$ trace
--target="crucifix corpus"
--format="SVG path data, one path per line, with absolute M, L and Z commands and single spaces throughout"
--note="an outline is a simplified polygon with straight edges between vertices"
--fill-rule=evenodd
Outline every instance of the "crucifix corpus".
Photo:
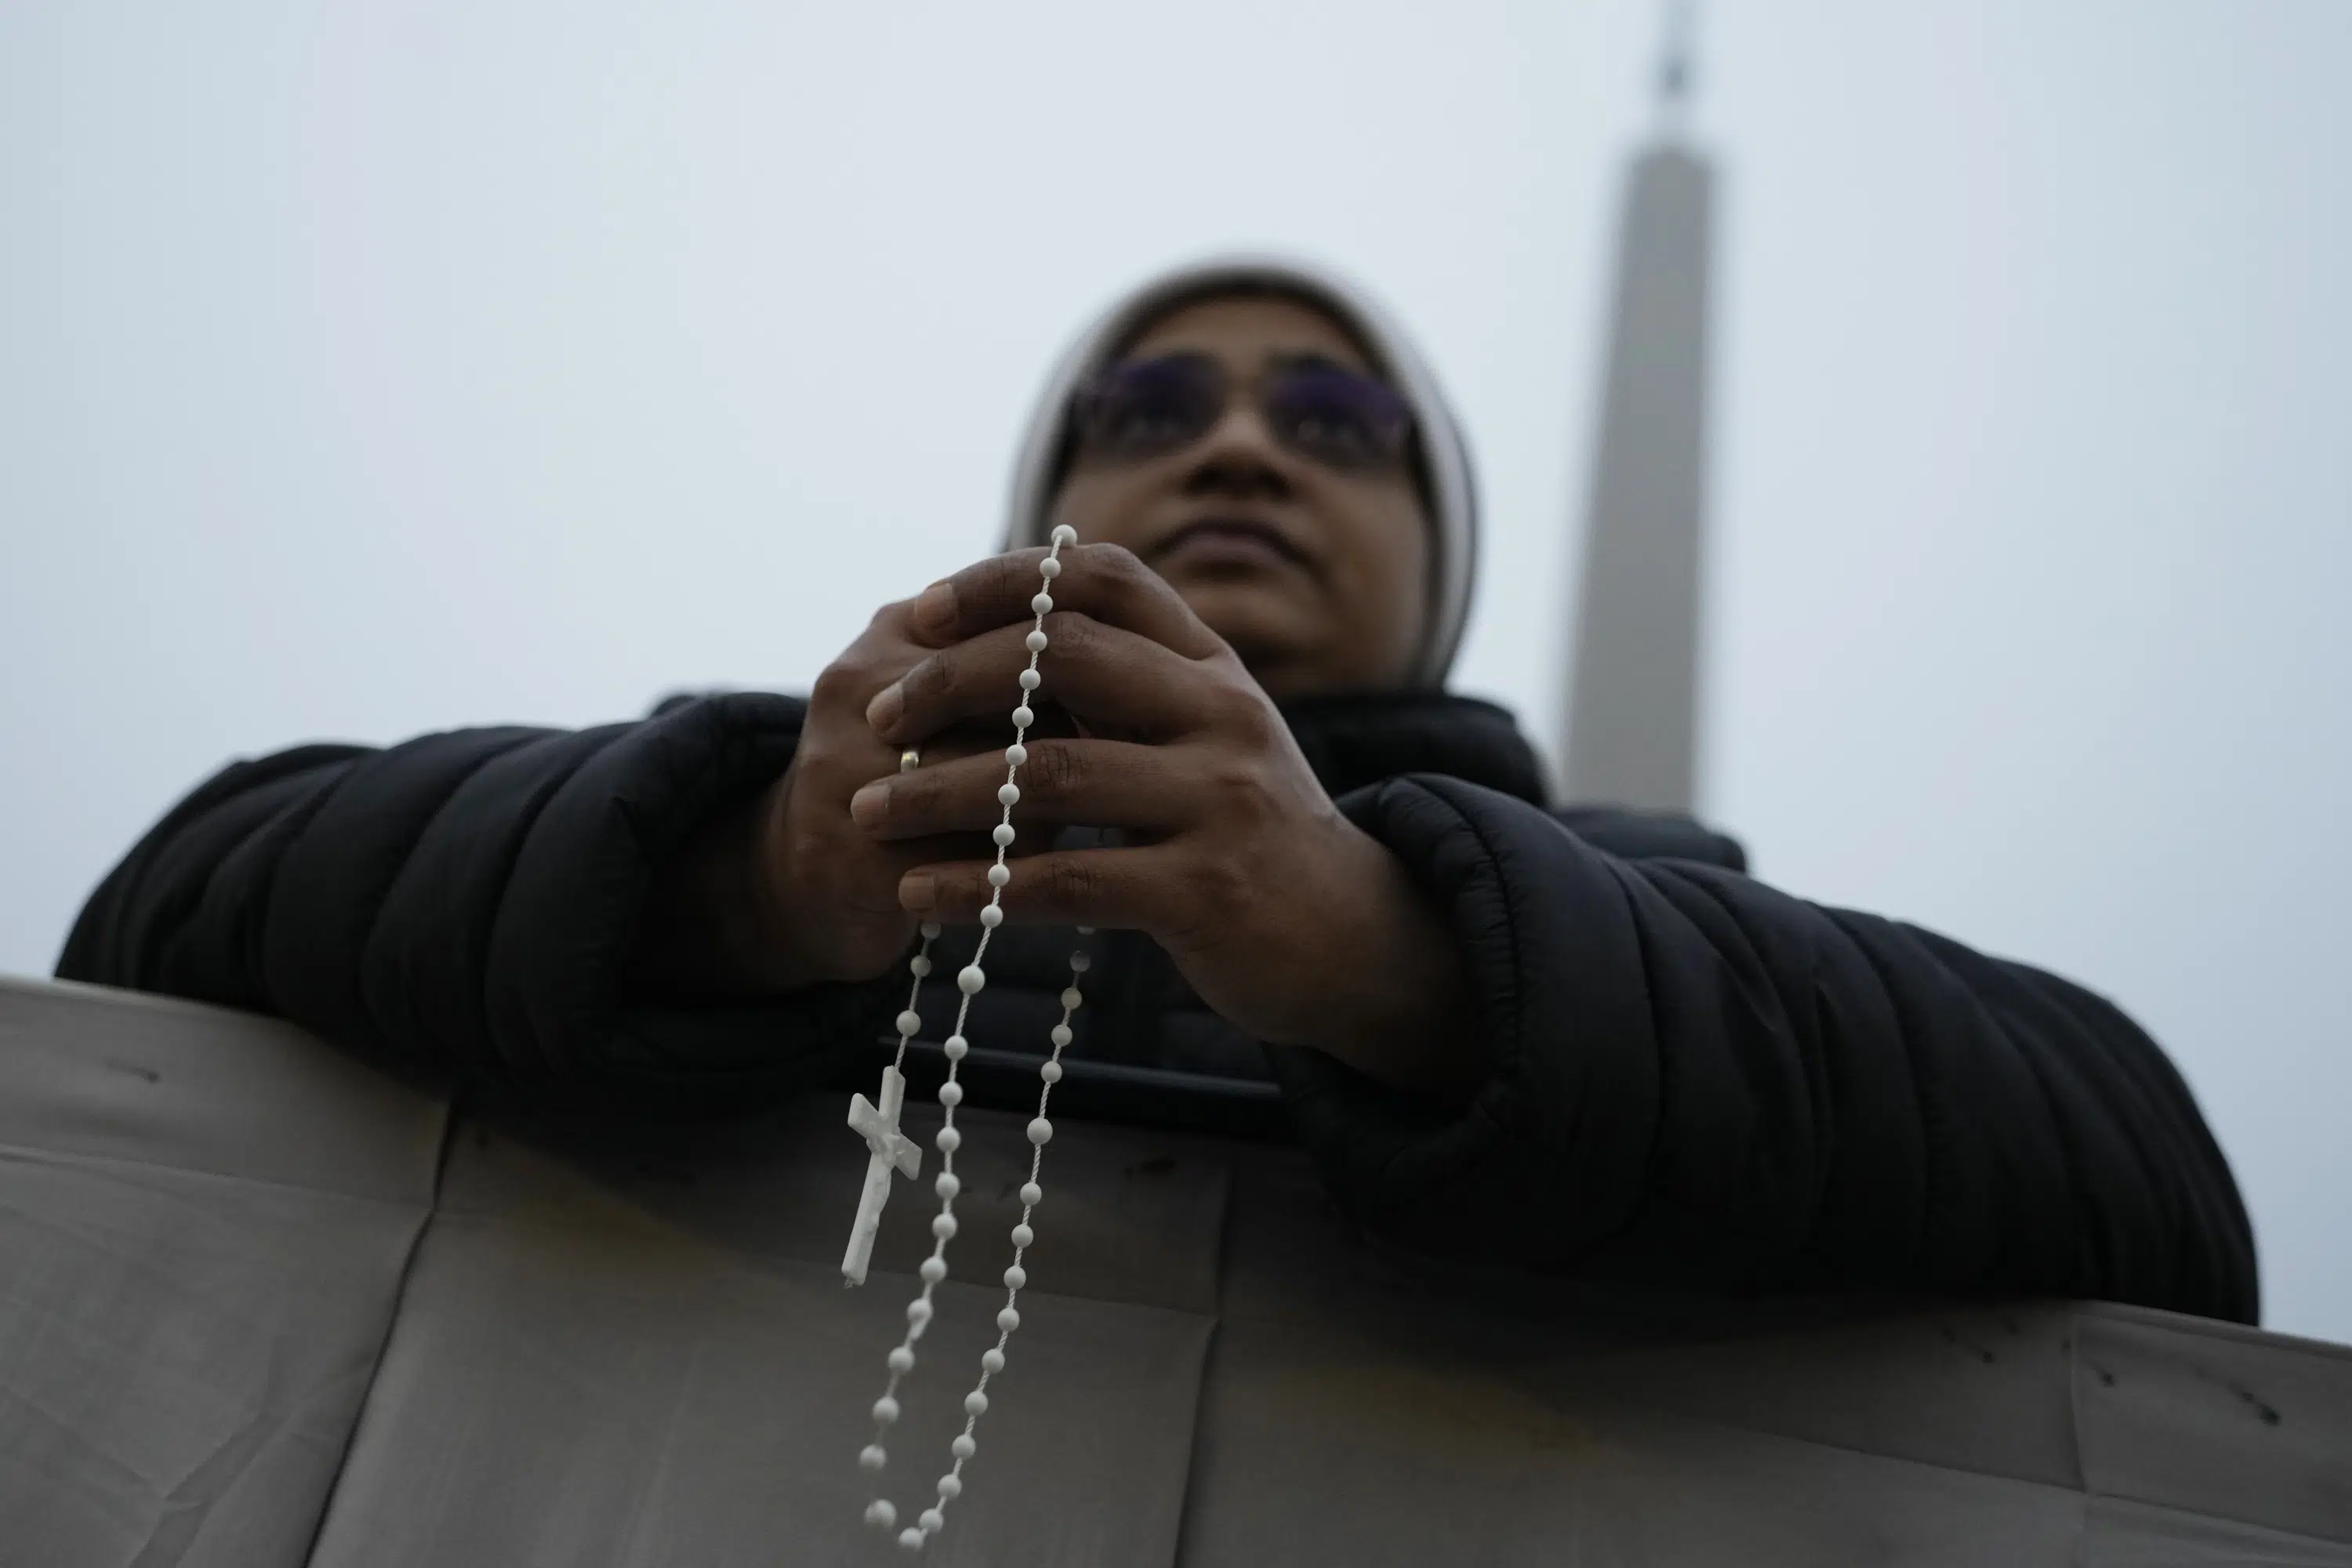
M 893 1168 L 910 1181 L 918 1175 L 922 1157 L 919 1146 L 898 1131 L 905 1079 L 897 1067 L 885 1068 L 878 1108 L 860 1094 L 853 1096 L 846 1124 L 864 1137 L 870 1152 L 866 1180 L 842 1268 L 845 1286 L 862 1285 L 866 1278 L 873 1246 L 889 1194 Z

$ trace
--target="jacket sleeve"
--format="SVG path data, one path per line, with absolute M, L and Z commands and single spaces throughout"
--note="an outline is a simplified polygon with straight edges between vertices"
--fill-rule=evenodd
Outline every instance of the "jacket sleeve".
M 790 762 L 805 707 L 794 699 L 745 692 L 675 703 L 644 721 L 576 731 L 509 728 L 440 732 L 388 749 L 313 745 L 230 766 L 178 805 L 102 882 L 78 920 L 57 969 L 59 977 L 164 993 L 275 1015 L 382 1058 L 543 1103 L 736 1107 L 828 1076 L 883 1031 L 891 1005 L 888 986 L 817 986 L 770 1002 L 696 1007 L 653 1005 L 628 994 L 623 979 L 656 869 L 710 814 L 758 792 Z
M 1910 926 L 1799 901 L 1718 865 L 1612 856 L 1528 804 L 1450 778 L 1413 774 L 1348 796 L 1342 809 L 1403 858 L 1456 931 L 1494 1072 L 1466 1108 L 1441 1108 L 1392 1092 L 1314 1052 L 1275 1053 L 1304 1137 L 1339 1201 L 1376 1235 L 1424 1256 L 1735 1289 L 1852 1287 L 2063 1295 L 2126 1301 L 2252 1322 L 2259 1313 L 2252 1231 L 2228 1167 L 2183 1081 L 2158 1047 L 2120 1011 L 2077 985 Z

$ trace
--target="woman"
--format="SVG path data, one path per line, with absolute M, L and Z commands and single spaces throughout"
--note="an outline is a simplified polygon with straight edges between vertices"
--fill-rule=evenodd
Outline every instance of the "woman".
M 1103 928 L 1077 1058 L 1274 1081 L 1341 1206 L 1394 1245 L 1487 1263 L 1753 1288 L 1834 1284 L 2105 1297 L 2252 1321 L 2258 1311 L 2252 1235 L 2228 1169 L 2177 1072 L 2129 1019 L 2079 986 L 1904 925 L 1801 902 L 1745 877 L 1736 845 L 1677 818 L 1546 808 L 1540 768 L 1505 712 L 1442 690 L 1467 604 L 1475 520 L 1467 465 L 1443 401 L 1412 350 L 1360 296 L 1307 270 L 1253 263 L 1179 272 L 1139 292 L 1088 332 L 1047 391 L 1018 470 L 1011 543 L 1073 524 L 1042 667 L 1054 709 L 1030 745 L 1018 817 L 1025 834 L 973 1037 L 1031 1047 L 1050 1022 L 1070 924 Z M 970 922 L 978 911 L 1037 552 L 1018 548 L 888 606 L 801 700 L 742 693 L 670 704 L 650 720 L 593 731 L 463 730 L 387 749 L 309 746 L 229 768 L 173 810 L 100 887 L 70 937 L 59 974 L 272 1011 L 355 1045 L 540 1100 L 736 1106 L 869 1071 L 918 921 Z

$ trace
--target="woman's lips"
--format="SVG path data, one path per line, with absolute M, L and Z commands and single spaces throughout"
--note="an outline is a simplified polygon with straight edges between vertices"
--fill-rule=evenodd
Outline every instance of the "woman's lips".
M 1272 525 L 1247 520 L 1204 520 L 1179 529 L 1151 552 L 1150 564 L 1163 572 L 1177 565 L 1205 571 L 1232 570 L 1264 571 L 1283 567 L 1305 567 L 1307 563 L 1301 552 Z

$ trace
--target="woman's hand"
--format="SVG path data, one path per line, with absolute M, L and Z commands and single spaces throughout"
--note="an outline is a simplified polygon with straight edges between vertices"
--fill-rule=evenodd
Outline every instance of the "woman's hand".
M 859 787 L 898 770 L 901 748 L 880 739 L 864 717 L 870 700 L 933 651 L 908 630 L 912 600 L 884 605 L 860 637 L 817 678 L 792 764 L 755 802 L 715 819 L 672 860 L 653 892 L 635 964 L 635 979 L 656 989 L 695 996 L 774 994 L 824 981 L 859 982 L 880 975 L 905 953 L 919 919 L 898 900 L 898 884 L 911 867 L 931 860 L 993 852 L 985 834 L 880 840 L 855 826 L 848 804 Z M 1003 741 L 945 733 L 925 742 L 925 760 L 948 763 L 982 751 L 1001 759 Z
M 1052 592 L 1040 698 L 1075 720 L 1076 734 L 1031 738 L 1014 819 L 1029 850 L 1005 893 L 1008 920 L 1143 930 L 1165 949 L 1204 1001 L 1225 1019 L 1272 1044 L 1315 1047 L 1400 1087 L 1446 1091 L 1470 1088 L 1483 1076 L 1453 937 L 1387 849 L 1345 820 L 1313 774 L 1277 710 L 1236 658 L 1166 584 L 1121 547 L 1069 546 Z M 973 921 L 989 898 L 989 852 L 941 854 L 950 836 L 983 836 L 999 819 L 1005 763 L 1000 748 L 939 759 L 926 743 L 924 767 L 902 775 L 874 762 L 945 733 L 992 731 L 1008 740 L 1043 551 L 1028 550 L 984 562 L 935 585 L 903 607 L 890 630 L 930 650 L 893 671 L 890 659 L 863 662 L 829 694 L 845 702 L 865 690 L 866 740 L 831 742 L 859 763 L 824 765 L 827 787 L 809 792 L 803 873 L 842 889 L 877 934 L 890 928 L 876 889 L 885 866 L 897 868 L 888 900 L 902 920 Z M 1066 824 L 1122 830 L 1119 847 L 1053 852 L 1044 846 Z M 822 819 L 839 785 L 864 769 L 847 805 L 864 848 L 850 850 Z

